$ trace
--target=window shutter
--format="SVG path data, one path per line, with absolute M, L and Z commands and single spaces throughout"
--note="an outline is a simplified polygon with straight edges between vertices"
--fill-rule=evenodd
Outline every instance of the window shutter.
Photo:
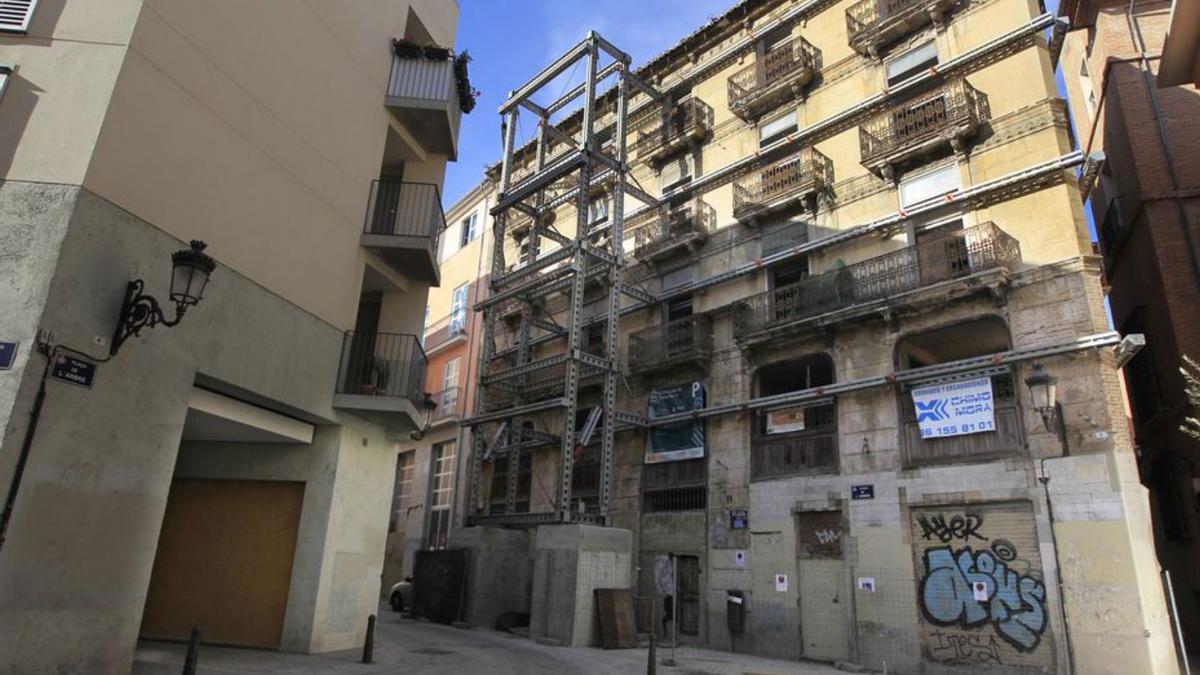
M 759 128 L 760 142 L 761 143 L 780 135 L 793 132 L 797 129 L 797 120 L 795 111 L 791 111 L 779 117 L 764 124 Z
M 665 191 L 685 181 L 691 180 L 693 174 L 694 158 L 689 154 L 667 161 L 663 166 L 660 175 L 661 185 L 661 189 Z
M 938 55 L 934 41 L 930 41 L 916 47 L 906 52 L 886 65 L 887 82 L 889 86 L 917 74 L 938 63 Z
M 27 31 L 33 13 L 39 0 L 0 0 L 0 31 L 9 32 L 18 32 L 23 33 Z

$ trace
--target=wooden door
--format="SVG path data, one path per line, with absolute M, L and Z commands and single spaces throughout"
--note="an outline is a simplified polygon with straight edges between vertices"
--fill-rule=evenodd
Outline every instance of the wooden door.
M 280 646 L 304 491 L 303 482 L 175 479 L 171 486 L 142 621 L 141 637 L 186 639 L 193 625 L 203 625 L 205 642 L 272 648 Z
M 840 511 L 803 512 L 797 515 L 797 553 L 798 597 L 800 613 L 801 655 L 806 658 L 830 662 L 850 661 L 850 605 L 852 600 L 842 552 L 843 523 Z

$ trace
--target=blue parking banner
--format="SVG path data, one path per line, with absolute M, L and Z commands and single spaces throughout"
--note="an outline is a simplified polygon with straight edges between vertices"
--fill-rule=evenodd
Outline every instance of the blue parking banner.
M 974 379 L 938 384 L 912 389 L 912 397 L 918 424 L 922 438 L 937 438 L 995 431 L 994 404 L 991 380 L 988 376 Z

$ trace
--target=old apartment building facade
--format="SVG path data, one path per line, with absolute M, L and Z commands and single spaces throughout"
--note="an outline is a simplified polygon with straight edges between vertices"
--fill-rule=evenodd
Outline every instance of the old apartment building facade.
M 561 546 L 541 524 L 598 523 L 631 533 L 630 578 L 640 595 L 655 598 L 657 631 L 665 593 L 676 594 L 675 620 L 681 641 L 772 656 L 851 662 L 893 672 L 1176 673 L 1175 649 L 1112 347 L 1121 338 L 1107 329 L 1098 260 L 1087 235 L 1066 106 L 1056 93 L 1053 75 L 1061 34 L 1036 2 L 809 2 L 743 1 L 635 72 L 666 99 L 633 93 L 625 143 L 631 177 L 619 246 L 603 238 L 616 190 L 604 177 L 621 150 L 613 135 L 614 105 L 601 104 L 591 154 L 597 164 L 581 222 L 570 183 L 527 192 L 530 217 L 496 220 L 493 275 L 475 309 L 484 315 L 477 380 L 483 384 L 465 423 L 475 425 L 459 479 L 466 529 L 451 531 L 450 546 L 505 547 L 505 562 L 470 573 L 503 574 L 507 597 L 467 600 L 468 614 L 490 626 L 476 606 L 532 611 L 535 634 L 548 592 L 543 549 Z M 533 274 L 552 274 L 570 245 L 625 258 L 618 340 L 611 345 L 603 324 L 604 282 L 586 278 L 580 331 L 567 320 L 561 284 L 540 289 Z M 581 138 L 578 114 L 516 151 L 507 177 L 498 169 L 498 203 L 510 202 Z M 603 358 L 619 362 L 616 406 L 625 411 L 617 425 L 610 489 L 590 411 L 601 404 Z M 580 362 L 576 447 L 565 452 L 551 413 L 570 360 Z M 966 392 L 989 413 L 969 427 L 950 427 L 936 396 Z M 1056 381 L 1057 401 L 1044 401 L 1046 374 Z
M 423 313 L 429 288 L 439 284 L 437 242 L 444 225 L 439 193 L 447 161 L 455 158 L 465 72 L 453 54 L 458 8 L 451 0 L 322 3 L 138 0 L 87 3 L 45 0 L 6 4 L 0 19 L 0 62 L 5 63 L 0 118 L 0 483 L 6 489 L 0 552 L 0 672 L 128 674 L 138 638 L 185 639 L 193 626 L 203 626 L 205 641 L 309 653 L 361 646 L 368 615 L 376 611 L 397 442 L 424 425 Z
M 1183 419 L 1190 414 L 1180 370 L 1183 354 L 1195 358 L 1200 349 L 1200 148 L 1193 122 L 1200 114 L 1200 94 L 1192 83 L 1161 88 L 1158 81 L 1172 4 L 1080 2 L 1063 3 L 1059 13 L 1072 26 L 1064 41 L 1062 68 L 1078 139 L 1086 151 L 1104 156 L 1086 186 L 1101 249 L 1114 327 L 1124 332 L 1144 332 L 1148 346 L 1125 367 L 1141 477 L 1151 494 L 1155 539 L 1160 562 L 1171 574 L 1183 632 L 1191 652 L 1200 651 L 1200 497 L 1200 444 L 1179 431 Z M 1181 3 L 1179 34 L 1182 39 L 1195 23 L 1194 10 Z M 1185 42 L 1177 46 L 1186 55 Z

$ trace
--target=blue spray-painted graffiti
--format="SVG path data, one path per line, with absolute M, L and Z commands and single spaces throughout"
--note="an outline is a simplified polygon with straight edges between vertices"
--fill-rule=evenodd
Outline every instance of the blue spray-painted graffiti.
M 921 583 L 920 596 L 922 610 L 929 621 L 938 625 L 977 628 L 991 621 L 1000 636 L 1019 651 L 1029 652 L 1037 647 L 1046 628 L 1045 587 L 1039 579 L 1013 571 L 1006 560 L 1014 552 L 985 550 L 975 552 L 968 546 L 955 551 L 948 546 L 925 550 L 924 556 L 925 576 Z

